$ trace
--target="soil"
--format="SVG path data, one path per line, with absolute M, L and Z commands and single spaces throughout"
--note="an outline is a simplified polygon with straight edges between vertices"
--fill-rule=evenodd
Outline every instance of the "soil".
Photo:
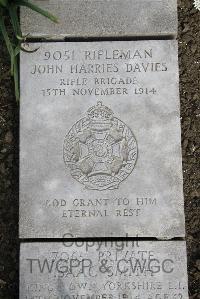
M 181 114 L 182 134 L 182 142 L 183 164 L 185 205 L 188 261 L 189 287 L 189 291 L 190 299 L 200 299 L 200 182 L 200 137 L 198 133 L 200 132 L 200 94 L 199 90 L 200 86 L 200 12 L 194 8 L 192 1 L 188 0 L 178 0 L 179 26 L 179 55 L 180 77 Z M 0 299 L 9 299 L 18 298 L 18 280 L 19 258 L 18 222 L 19 170 L 19 106 L 15 101 L 13 81 L 10 75 L 10 71 L 9 58 L 4 44 L 1 41 L 0 48 Z

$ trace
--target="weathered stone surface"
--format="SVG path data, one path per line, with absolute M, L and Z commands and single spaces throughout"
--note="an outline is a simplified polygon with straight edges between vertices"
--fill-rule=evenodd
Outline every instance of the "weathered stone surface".
M 57 243 L 21 243 L 20 266 L 20 299 L 45 298 L 67 299 L 82 298 L 92 299 L 107 298 L 154 299 L 188 299 L 187 274 L 186 249 L 184 241 L 142 241 L 137 243 L 124 241 L 102 242 L 96 243 Z
M 59 24 L 56 25 L 50 21 L 26 8 L 21 9 L 21 25 L 23 34 L 32 37 L 43 37 L 49 39 L 62 39 L 66 37 L 122 37 L 145 36 L 160 36 L 171 35 L 176 36 L 177 32 L 177 0 L 91 0 L 87 1 L 83 0 L 45 0 L 41 1 L 35 0 L 33 2 L 43 8 L 51 12 L 59 18 Z
M 29 47 L 40 49 L 33 53 L 22 53 L 21 57 L 20 168 L 20 238 L 31 238 L 89 237 L 106 237 L 110 236 L 121 237 L 130 236 L 168 238 L 184 236 L 184 221 L 181 158 L 181 140 L 179 108 L 177 48 L 177 41 L 139 41 L 133 42 L 54 43 L 33 44 Z

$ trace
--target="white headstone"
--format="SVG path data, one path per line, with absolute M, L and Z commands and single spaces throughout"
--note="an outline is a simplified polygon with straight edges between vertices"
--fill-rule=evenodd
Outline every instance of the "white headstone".
M 40 0 L 32 0 L 33 3 L 54 14 L 59 19 L 59 23 L 55 24 L 42 16 L 26 8 L 21 8 L 21 25 L 23 34 L 31 38 L 58 39 L 87 37 L 95 38 L 102 37 L 118 37 L 151 36 L 177 36 L 177 0 L 86 0 Z
M 35 53 L 21 53 L 20 161 L 20 238 L 59 238 L 64 236 L 79 237 L 121 237 L 130 236 L 166 238 L 184 237 L 184 219 L 181 158 L 181 138 L 179 109 L 177 41 L 159 41 L 68 43 L 52 43 L 30 44 L 30 48 L 39 48 Z
M 33 299 L 31 298 L 72 299 L 105 299 L 109 298 L 138 299 L 188 299 L 187 274 L 187 267 L 185 242 L 181 241 L 143 241 L 139 242 L 123 241 L 115 241 L 109 242 L 99 241 L 98 243 L 88 242 L 61 243 L 56 242 L 52 243 L 22 243 L 20 257 L 20 298 Z

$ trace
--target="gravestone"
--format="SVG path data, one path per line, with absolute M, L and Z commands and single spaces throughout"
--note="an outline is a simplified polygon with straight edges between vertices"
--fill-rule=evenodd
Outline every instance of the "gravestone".
M 20 264 L 20 298 L 32 299 L 33 298 L 41 298 L 72 299 L 76 298 L 89 299 L 125 298 L 138 299 L 188 299 L 187 278 L 186 250 L 184 241 L 141 241 L 137 242 L 131 241 L 114 241 L 110 242 L 100 241 L 96 243 L 92 242 L 75 242 L 69 243 L 56 242 L 50 243 L 21 243 Z
M 32 0 L 33 3 L 55 14 L 59 20 L 59 24 L 56 25 L 50 21 L 26 8 L 21 8 L 21 25 L 23 34 L 31 38 L 59 39 L 70 38 L 91 37 L 95 38 L 104 37 L 114 38 L 140 36 L 177 36 L 177 0 L 86 0 L 40 0 Z
M 79 43 L 73 42 L 29 44 L 30 49 L 38 49 L 33 53 L 21 53 L 21 98 L 20 121 L 20 238 L 101 237 L 150 237 L 165 238 L 184 237 L 184 221 L 181 158 L 181 142 L 178 79 L 177 42 L 172 40 L 119 42 L 121 41 Z

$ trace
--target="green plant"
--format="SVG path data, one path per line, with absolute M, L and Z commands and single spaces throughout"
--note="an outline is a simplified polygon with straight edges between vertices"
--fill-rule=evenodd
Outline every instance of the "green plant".
M 0 32 L 5 42 L 8 52 L 10 56 L 11 66 L 11 74 L 14 78 L 15 90 L 16 99 L 19 100 L 20 95 L 19 90 L 19 74 L 18 61 L 18 57 L 20 50 L 25 50 L 21 47 L 21 43 L 25 40 L 22 34 L 20 27 L 18 13 L 18 9 L 21 5 L 29 8 L 42 15 L 47 18 L 56 23 L 58 22 L 57 18 L 50 13 L 42 9 L 36 5 L 32 3 L 27 0 L 0 0 Z M 11 23 L 13 28 L 14 38 L 10 38 L 6 28 L 5 21 L 5 15 L 9 15 Z

